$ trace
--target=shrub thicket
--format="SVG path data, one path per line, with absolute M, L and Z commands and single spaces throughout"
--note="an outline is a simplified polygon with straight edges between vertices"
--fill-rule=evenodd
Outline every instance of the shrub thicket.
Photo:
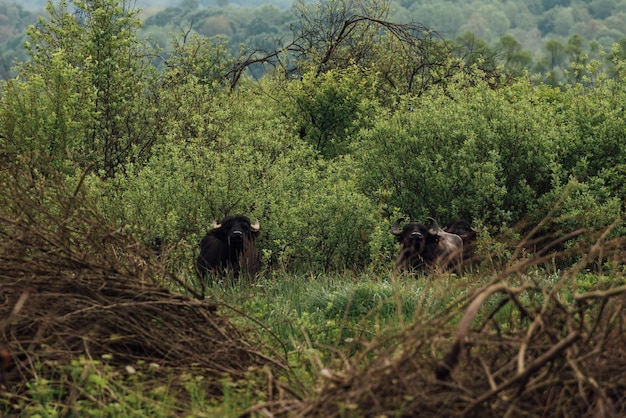
M 404 215 L 421 222 L 429 215 L 443 223 L 461 216 L 496 233 L 505 225 L 536 224 L 558 200 L 562 203 L 549 231 L 566 232 L 581 226 L 602 227 L 623 214 L 626 156 L 623 145 L 623 84 L 618 77 L 623 66 L 617 58 L 608 73 L 596 62 L 589 64 L 578 84 L 557 89 L 540 85 L 525 77 L 505 82 L 451 59 L 445 83 L 423 86 L 419 96 L 400 91 L 383 95 L 379 89 L 380 73 L 366 67 L 377 60 L 370 59 L 325 72 L 305 72 L 297 78 L 269 77 L 259 81 L 239 80 L 236 90 L 230 90 L 229 69 L 232 61 L 222 44 L 191 37 L 180 39 L 160 73 L 145 60 L 146 50 L 134 37 L 137 24 L 133 10 L 115 6 L 105 13 L 92 3 L 83 5 L 84 20 L 60 7 L 52 20 L 33 31 L 32 64 L 17 67 L 25 77 L 4 84 L 0 116 L 4 158 L 35 167 L 38 172 L 59 171 L 71 178 L 95 166 L 88 183 L 107 217 L 121 227 L 133 228 L 146 242 L 159 242 L 176 249 L 173 261 L 189 271 L 197 242 L 213 219 L 235 212 L 259 218 L 263 232 L 259 243 L 267 266 L 322 270 L 365 267 L 391 260 L 395 247 L 387 229 L 395 216 Z M 106 30 L 110 37 L 101 39 L 112 51 L 107 63 L 90 61 L 95 44 L 93 32 Z M 371 53 L 385 54 L 384 48 L 372 48 Z M 436 50 L 432 37 L 427 39 L 429 48 Z

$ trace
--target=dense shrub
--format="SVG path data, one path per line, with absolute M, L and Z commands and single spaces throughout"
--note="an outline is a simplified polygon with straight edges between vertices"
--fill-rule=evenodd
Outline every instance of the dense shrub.
M 285 188 L 279 192 L 283 195 L 272 203 L 270 226 L 273 230 L 267 232 L 272 242 L 269 248 L 274 248 L 275 254 L 281 265 L 297 269 L 305 268 L 321 271 L 332 269 L 355 268 L 363 268 L 370 260 L 370 249 L 368 245 L 372 229 L 377 221 L 376 212 L 370 200 L 358 191 L 349 167 L 340 167 L 332 164 L 325 167 L 320 167 L 283 180 L 281 186 Z M 271 198 L 276 199 L 276 190 L 268 192 Z
M 584 226 L 596 228 L 606 227 L 623 213 L 624 207 L 624 166 L 626 159 L 623 148 L 624 120 L 621 116 L 621 90 L 612 82 L 605 82 L 589 92 L 580 87 L 561 90 L 542 86 L 534 87 L 522 81 L 495 91 L 484 84 L 453 89 L 449 85 L 445 92 L 432 91 L 419 98 L 408 98 L 393 112 L 381 112 L 373 128 L 361 131 L 361 141 L 353 143 L 355 155 L 361 166 L 360 185 L 367 196 L 387 207 L 389 212 L 398 209 L 415 220 L 423 220 L 430 215 L 445 222 L 452 218 L 463 217 L 488 226 L 524 223 L 537 224 L 560 201 L 547 232 L 559 234 Z
M 347 153 L 351 141 L 359 128 L 367 124 L 369 117 L 370 108 L 375 82 L 362 75 L 356 65 L 340 70 L 330 70 L 322 74 L 307 73 L 299 80 L 290 81 L 278 100 L 282 103 L 284 111 L 291 122 L 296 128 L 301 139 L 308 143 L 323 157 L 330 158 Z
M 488 225 L 514 221 L 535 207 L 535 199 L 548 191 L 554 171 L 559 169 L 553 144 L 559 128 L 551 125 L 549 107 L 533 104 L 533 89 L 521 83 L 494 91 L 484 84 L 473 87 L 448 88 L 446 92 L 434 90 L 418 98 L 406 98 L 399 108 L 392 112 L 382 114 L 373 128 L 362 132 L 362 141 L 356 145 L 362 168 L 362 185 L 367 195 L 373 198 L 383 198 L 391 207 L 399 207 L 413 218 L 420 219 L 431 216 L 443 219 L 458 217 L 484 220 Z
M 84 154 L 85 128 L 93 122 L 93 104 L 96 99 L 90 88 L 76 89 L 75 86 L 84 86 L 84 75 L 76 68 L 67 62 L 67 54 L 61 50 L 50 54 L 45 74 L 32 74 L 25 80 L 15 79 L 7 81 L 2 87 L 2 98 L 0 104 L 0 144 L 5 154 L 12 160 L 20 160 L 33 167 L 48 167 L 60 172 L 71 172 L 76 163 L 85 163 L 85 159 L 76 157 Z
M 317 65 L 302 65 L 298 77 L 269 76 L 254 82 L 241 74 L 225 43 L 186 35 L 176 42 L 163 67 L 151 67 L 144 44 L 136 39 L 136 12 L 115 6 L 107 14 L 90 2 L 84 12 L 100 20 L 80 20 L 68 12 L 65 2 L 50 22 L 33 31 L 32 63 L 18 67 L 23 76 L 5 84 L 0 109 L 0 142 L 3 160 L 32 166 L 35 173 L 67 175 L 71 179 L 95 166 L 86 183 L 109 219 L 120 227 L 131 229 L 147 243 L 169 246 L 174 264 L 190 270 L 197 243 L 214 219 L 238 212 L 260 220 L 262 232 L 259 243 L 266 266 L 319 271 L 348 268 L 387 271 L 398 248 L 388 230 L 396 216 L 421 221 L 432 215 L 442 224 L 459 216 L 486 228 L 489 238 L 522 221 L 534 226 L 560 201 L 547 232 L 559 233 L 581 226 L 604 227 L 624 213 L 626 153 L 624 149 L 623 86 L 618 77 L 624 66 L 616 59 L 611 68 L 614 82 L 603 77 L 601 66 L 588 67 L 575 87 L 556 89 L 526 78 L 500 80 L 455 60 L 440 68 L 447 82 L 425 86 L 418 96 L 405 87 L 391 92 L 379 88 L 381 72 L 357 60 L 327 71 L 305 71 Z M 98 42 L 109 42 L 111 67 L 88 57 Z M 393 68 L 394 53 L 386 54 L 384 67 Z M 99 39 L 92 31 L 106 31 L 107 38 Z M 115 55 L 115 51 L 128 51 L 127 60 Z
M 104 182 L 95 181 L 107 213 L 121 224 L 134 229 L 147 243 L 158 241 L 170 245 L 178 243 L 189 249 L 184 256 L 189 267 L 197 242 L 214 220 L 228 214 L 241 213 L 260 219 L 262 233 L 258 241 L 266 263 L 300 269 L 305 267 L 321 269 L 363 267 L 370 259 L 368 239 L 377 215 L 370 201 L 357 190 L 348 158 L 330 163 L 318 159 L 310 146 L 293 135 L 289 124 L 267 104 L 266 98 L 253 89 L 208 105 L 211 99 L 202 87 L 195 85 L 196 99 L 178 103 L 188 107 L 189 119 L 171 125 L 169 142 L 155 150 L 152 158 L 144 168 L 128 164 L 125 174 Z M 203 101 L 196 96 L 205 97 L 205 111 L 197 118 L 197 129 L 190 129 L 194 116 L 193 104 Z
M 571 124 L 571 135 L 567 137 L 562 137 L 559 144 L 561 161 L 566 173 L 584 181 L 597 175 L 605 169 L 622 165 L 626 162 L 626 150 L 623 145 L 626 138 L 626 123 L 623 104 L 626 99 L 626 95 L 623 90 L 623 84 L 607 81 L 588 91 L 581 85 L 568 88 L 560 103 L 554 103 L 561 106 Z

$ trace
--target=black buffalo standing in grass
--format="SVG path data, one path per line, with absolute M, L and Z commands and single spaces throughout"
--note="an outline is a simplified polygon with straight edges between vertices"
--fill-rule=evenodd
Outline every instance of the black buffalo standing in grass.
M 396 260 L 395 268 L 397 272 L 431 264 L 434 262 L 434 250 L 435 243 L 432 236 L 429 235 L 427 227 L 421 223 L 415 222 L 408 223 L 400 229 L 400 223 L 404 221 L 404 218 L 398 218 L 394 223 L 391 229 L 391 233 L 395 236 L 400 245 L 400 252 Z
M 258 272 L 260 263 L 255 241 L 260 231 L 258 219 L 253 225 L 248 217 L 241 215 L 225 217 L 219 224 L 216 219 L 211 228 L 200 242 L 200 253 L 196 262 L 196 270 L 201 279 L 205 279 L 211 273 L 216 273 L 220 275 L 226 275 L 231 272 L 236 279 L 242 270 L 247 275 L 252 276 Z

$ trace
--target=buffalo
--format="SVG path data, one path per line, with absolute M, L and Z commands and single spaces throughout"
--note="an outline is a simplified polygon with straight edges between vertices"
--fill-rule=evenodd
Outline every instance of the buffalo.
M 414 268 L 423 267 L 441 269 L 455 269 L 459 271 L 462 265 L 463 241 L 459 235 L 444 231 L 433 218 L 428 218 L 429 226 L 415 222 L 410 222 L 400 229 L 400 224 L 404 219 L 399 217 L 393 224 L 391 231 L 400 244 L 401 248 L 395 264 L 396 272 Z
M 430 235 L 426 226 L 420 223 L 414 222 L 407 223 L 403 228 L 400 228 L 400 224 L 405 218 L 398 218 L 392 226 L 391 232 L 400 244 L 400 252 L 397 258 L 395 267 L 397 271 L 418 267 L 424 265 L 432 265 L 434 261 L 434 252 L 433 250 L 436 246 L 436 240 Z
M 447 224 L 443 229 L 446 232 L 455 234 L 461 237 L 463 244 L 463 260 L 465 261 L 469 260 L 473 258 L 474 243 L 477 238 L 477 233 L 471 226 L 469 222 L 463 219 L 458 219 Z
M 205 279 L 210 272 L 224 275 L 232 271 L 233 277 L 238 278 L 241 271 L 250 276 L 257 273 L 260 263 L 255 241 L 259 234 L 261 228 L 257 219 L 253 224 L 248 217 L 241 215 L 225 217 L 219 224 L 216 219 L 211 228 L 200 242 L 200 253 L 196 261 L 196 271 L 201 279 Z

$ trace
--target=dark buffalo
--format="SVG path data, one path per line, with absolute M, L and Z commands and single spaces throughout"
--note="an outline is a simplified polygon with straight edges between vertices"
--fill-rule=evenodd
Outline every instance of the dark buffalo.
M 473 250 L 474 246 L 473 243 L 477 240 L 477 235 L 476 231 L 472 228 L 469 222 L 463 219 L 459 219 L 451 222 L 442 229 L 446 232 L 455 234 L 461 237 L 463 241 L 463 260 L 470 260 L 473 256 Z
M 463 242 L 460 236 L 442 230 L 434 219 L 428 218 L 429 222 L 428 226 L 415 222 L 408 223 L 400 230 L 400 224 L 404 218 L 398 218 L 393 225 L 391 231 L 396 237 L 401 247 L 400 253 L 397 258 L 395 269 L 400 271 L 423 266 L 429 268 L 450 269 L 448 268 L 460 269 L 462 261 Z
M 475 241 L 477 237 L 477 233 L 471 226 L 469 222 L 463 219 L 459 219 L 451 222 L 443 228 L 444 231 L 458 235 L 462 238 L 464 242 L 471 242 Z
M 219 224 L 216 220 L 200 243 L 200 253 L 196 262 L 196 269 L 199 276 L 204 279 L 211 272 L 223 275 L 231 271 L 234 277 L 238 277 L 242 269 L 248 275 L 256 275 L 260 263 L 255 241 L 260 231 L 259 222 L 251 223 L 248 217 L 241 215 L 227 216 Z
M 392 226 L 391 231 L 400 244 L 400 252 L 397 258 L 395 267 L 397 271 L 400 271 L 425 265 L 432 265 L 434 261 L 434 248 L 436 243 L 430 235 L 426 226 L 420 223 L 414 222 L 407 223 L 403 228 L 400 228 L 400 224 L 405 218 L 398 218 Z M 429 241 L 427 246 L 427 239 Z

